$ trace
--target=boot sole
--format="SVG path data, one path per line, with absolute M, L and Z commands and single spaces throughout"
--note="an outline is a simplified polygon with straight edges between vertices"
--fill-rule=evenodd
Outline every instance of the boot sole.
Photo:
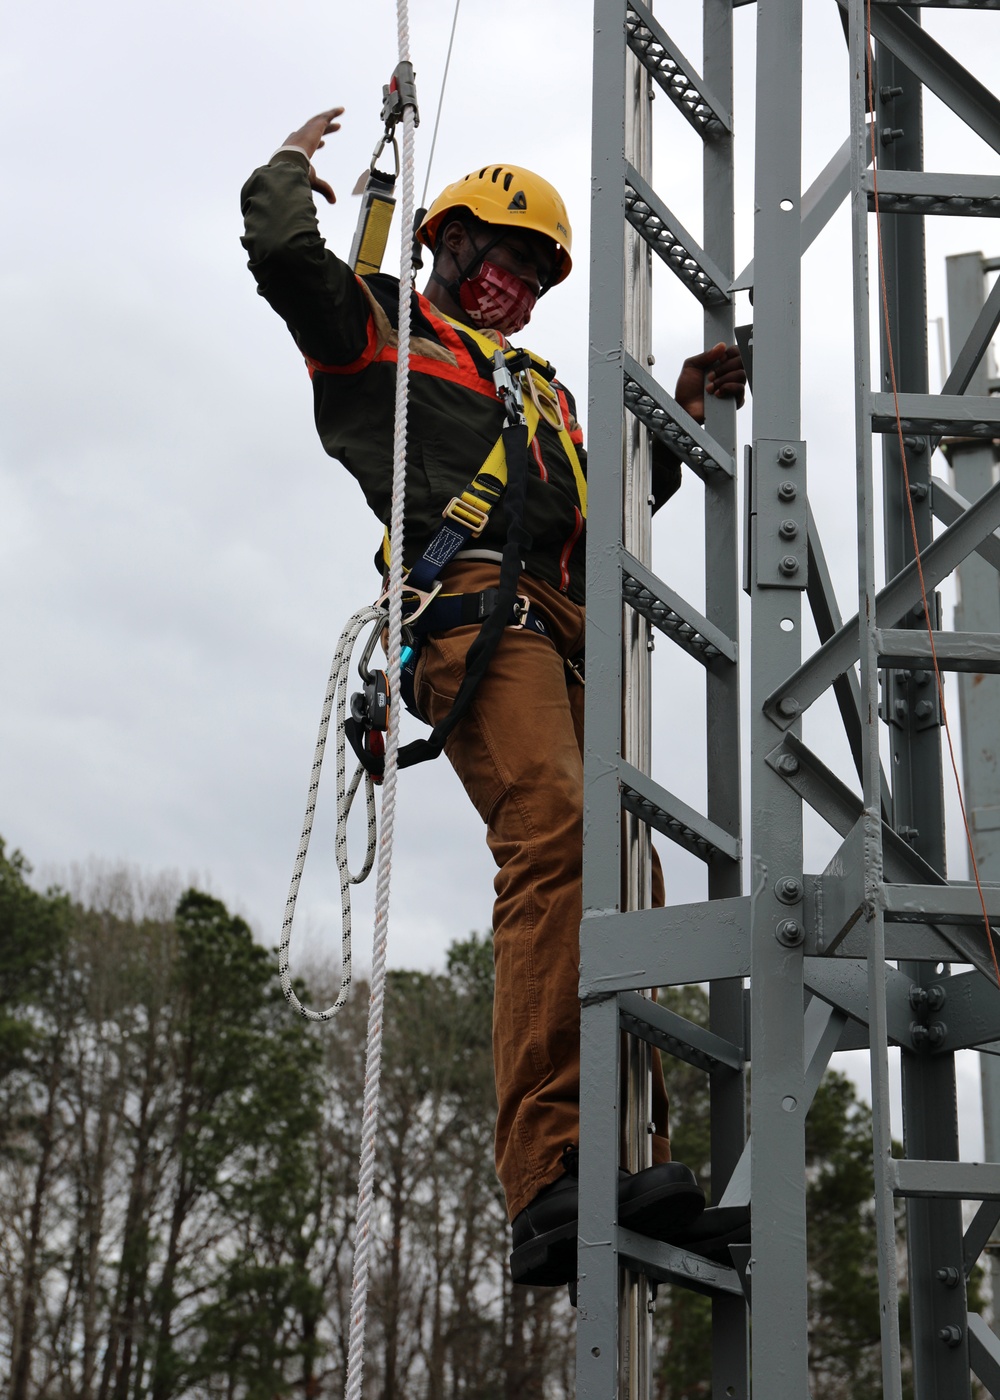
M 619 1224 L 656 1239 L 681 1231 L 697 1220 L 704 1210 L 704 1195 L 691 1176 L 691 1180 L 652 1187 L 637 1198 L 623 1202 L 619 1207 Z M 515 1283 L 530 1286 L 561 1286 L 576 1280 L 578 1223 L 575 1218 L 565 1224 L 531 1239 L 514 1250 L 510 1256 L 511 1277 Z

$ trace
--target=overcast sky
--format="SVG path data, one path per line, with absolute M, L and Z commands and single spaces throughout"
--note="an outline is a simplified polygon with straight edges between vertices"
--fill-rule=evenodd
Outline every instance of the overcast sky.
M 320 215 L 329 243 L 346 255 L 358 208 L 350 192 L 378 137 L 381 87 L 397 61 L 395 7 L 386 0 L 263 3 L 259 0 L 94 0 L 86 6 L 55 0 L 8 11 L 2 67 L 3 140 L 8 193 L 0 283 L 3 319 L 0 522 L 4 679 L 0 724 L 0 833 L 47 877 L 92 859 L 197 879 L 246 915 L 262 940 L 277 942 L 329 660 L 344 621 L 377 591 L 371 556 L 379 535 L 352 480 L 324 455 L 312 428 L 309 380 L 284 327 L 255 293 L 240 244 L 240 184 L 305 117 L 337 101 L 347 106 L 343 128 L 317 161 L 341 199 Z M 540 304 L 525 341 L 552 359 L 585 405 L 591 9 L 577 0 L 542 0 L 514 12 L 463 0 L 430 191 L 488 160 L 506 160 L 539 169 L 564 192 L 575 229 L 575 276 Z M 492 868 L 475 814 L 443 759 L 401 776 L 389 962 L 437 967 L 450 939 L 490 924 Z M 804 360 L 811 489 L 848 614 L 854 610 L 849 226 L 845 208 L 806 257 Z M 847 136 L 847 57 L 834 3 L 808 5 L 804 183 L 810 181 Z M 687 698 L 701 680 L 660 645 L 654 750 L 657 778 L 699 806 L 704 779 Z M 655 104 L 656 183 L 688 228 L 700 235 L 699 142 L 668 102 Z M 451 0 L 411 0 L 411 43 L 424 119 L 418 131 L 418 196 L 423 185 L 452 12 Z M 657 523 L 656 566 L 674 586 L 700 599 L 700 484 L 693 477 Z M 754 6 L 738 10 L 739 267 L 752 256 Z M 670 388 L 683 355 L 701 348 L 700 314 L 671 276 L 656 270 L 655 370 Z M 302 897 L 303 930 L 324 944 L 340 944 L 331 826 L 332 774 Z M 1000 69 L 996 15 L 924 11 L 924 20 L 987 83 Z M 944 316 L 945 253 L 1000 246 L 988 221 L 929 220 L 930 317 Z M 929 100 L 926 168 L 996 172 L 996 157 Z M 702 875 L 682 856 L 667 851 L 671 899 L 699 897 Z M 689 7 L 659 4 L 683 48 L 699 62 L 700 42 Z M 358 899 L 356 947 L 370 946 L 367 892 Z M 816 833 L 813 869 L 825 863 L 824 837 Z M 936 332 L 931 341 L 932 387 L 939 381 Z M 751 438 L 751 406 L 740 415 L 743 441 Z

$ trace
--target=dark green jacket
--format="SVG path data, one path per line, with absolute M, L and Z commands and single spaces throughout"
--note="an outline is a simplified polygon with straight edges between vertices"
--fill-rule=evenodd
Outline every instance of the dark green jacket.
M 241 192 L 249 263 L 260 293 L 287 323 L 312 375 L 316 426 L 325 449 L 356 477 L 372 510 L 384 525 L 390 519 L 398 279 L 382 275 L 360 278 L 326 247 L 318 229 L 305 156 L 283 151 L 252 175 Z M 500 435 L 504 414 L 494 392 L 491 360 L 470 336 L 440 316 L 423 296 L 413 293 L 408 404 L 404 563 L 410 567 L 440 523 L 442 509 L 469 484 Z M 533 542 L 524 559 L 525 572 L 567 593 L 573 601 L 584 602 L 585 533 L 572 468 L 555 430 L 542 419 L 533 448 L 524 522 Z M 502 510 L 496 509 L 473 548 L 502 551 L 506 530 Z M 586 458 L 571 396 L 554 381 L 585 472 Z M 673 473 L 660 462 L 656 474 L 659 497 L 670 495 Z

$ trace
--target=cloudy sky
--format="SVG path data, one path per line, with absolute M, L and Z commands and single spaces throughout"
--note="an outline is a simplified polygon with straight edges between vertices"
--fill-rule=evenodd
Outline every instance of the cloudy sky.
M 371 556 L 378 535 L 351 480 L 324 455 L 313 433 L 308 378 L 285 330 L 255 293 L 239 243 L 241 182 L 305 117 L 337 101 L 347 107 L 343 128 L 318 158 L 341 200 L 320 214 L 329 243 L 346 254 L 358 207 L 350 192 L 377 139 L 381 87 L 397 61 L 395 6 L 384 0 L 356 4 L 247 0 L 95 0 L 86 6 L 55 0 L 8 13 L 2 67 L 3 142 L 8 193 L 0 283 L 3 324 L 0 533 L 4 678 L 0 725 L 0 835 L 24 851 L 44 879 L 91 860 L 197 879 L 246 915 L 266 942 L 277 940 L 330 655 L 345 619 L 376 592 Z M 529 338 L 585 402 L 590 74 L 590 8 L 576 0 L 542 0 L 515 13 L 463 0 L 430 190 L 490 159 L 518 162 L 542 171 L 564 191 L 576 231 L 576 276 L 538 307 Z M 401 966 L 437 966 L 450 939 L 490 922 L 492 869 L 472 810 L 443 759 L 401 778 L 389 960 Z M 849 227 L 844 209 L 806 257 L 804 361 L 812 494 L 850 614 L 853 576 Z M 847 135 L 846 52 L 833 3 L 808 6 L 804 182 L 812 180 Z M 698 806 L 704 783 L 686 697 L 701 679 L 657 653 L 656 776 Z M 452 0 L 411 0 L 411 42 L 424 118 L 418 133 L 418 195 L 423 185 L 452 15 Z M 693 233 L 701 234 L 698 141 L 666 100 L 656 103 L 656 183 Z M 655 564 L 673 585 L 700 598 L 700 486 L 693 477 L 658 525 Z M 752 256 L 754 6 L 738 10 L 739 266 Z M 329 801 L 321 816 L 302 899 L 303 932 L 317 949 L 340 941 Z M 656 272 L 655 353 L 668 387 L 684 354 L 700 349 L 700 317 L 667 273 Z M 982 78 L 998 72 L 996 16 L 925 12 L 925 21 Z M 929 221 L 930 317 L 944 316 L 944 255 L 973 248 L 1000 252 L 992 225 L 959 219 Z M 996 171 L 996 158 L 929 101 L 926 168 Z M 662 6 L 683 49 L 699 60 L 700 38 L 686 7 Z M 698 897 L 701 874 L 669 852 L 672 899 Z M 357 899 L 356 945 L 367 945 L 368 891 Z M 740 416 L 744 441 L 751 435 L 751 407 Z M 932 380 L 938 380 L 936 331 L 931 340 Z M 819 833 L 811 869 L 826 863 Z

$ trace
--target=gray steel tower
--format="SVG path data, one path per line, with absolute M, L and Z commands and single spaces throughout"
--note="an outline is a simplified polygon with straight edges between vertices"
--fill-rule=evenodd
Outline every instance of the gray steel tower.
M 933 666 L 980 675 L 1000 670 L 998 624 L 945 632 L 935 588 L 976 553 L 995 597 L 1000 554 L 1000 485 L 984 480 L 974 501 L 931 476 L 931 455 L 942 438 L 989 443 L 1000 436 L 1000 405 L 972 378 L 1000 319 L 996 290 L 966 332 L 941 395 L 927 392 L 924 217 L 1000 214 L 1000 178 L 923 171 L 923 90 L 932 92 L 996 151 L 1000 151 L 1000 102 L 921 26 L 921 5 L 821 0 L 843 18 L 850 68 L 850 124 L 840 151 L 805 193 L 801 181 L 803 0 L 756 0 L 754 261 L 739 275 L 734 267 L 733 11 L 747 0 L 702 0 L 703 54 L 699 72 L 641 0 L 595 0 L 586 816 L 581 953 L 582 1063 L 577 1395 L 592 1400 L 648 1394 L 648 1279 L 693 1287 L 713 1296 L 712 1396 L 782 1400 L 808 1396 L 805 1120 L 822 1074 L 837 1049 L 869 1047 L 884 1395 L 902 1397 L 897 1268 L 906 1259 L 915 1400 L 969 1398 L 973 1374 L 1000 1396 L 1000 1344 L 981 1318 L 967 1315 L 965 1282 L 1000 1216 L 1000 1165 L 959 1161 L 955 1051 L 1000 1041 L 1000 995 L 985 921 L 1000 923 L 1000 888 L 946 879 L 940 700 Z M 616 1228 L 615 1205 L 623 1117 L 633 1164 L 642 1162 L 643 1055 L 630 1049 L 622 1115 L 621 1032 L 629 1043 L 662 1049 L 705 1070 L 712 1090 L 712 1192 L 717 1210 L 752 1205 L 752 1245 L 730 1249 L 728 1264 Z M 823 550 L 823 517 L 810 509 L 802 415 L 800 258 L 848 196 L 853 230 L 855 472 L 843 471 L 857 498 L 857 586 L 843 619 Z M 673 273 L 676 295 L 701 302 L 706 345 L 733 337 L 736 293 L 752 292 L 752 442 L 738 475 L 733 407 L 709 401 L 704 428 L 691 420 L 652 375 L 646 267 L 655 256 Z M 645 628 L 696 660 L 704 675 L 705 802 L 698 811 L 650 772 Z M 655 576 L 648 551 L 648 434 L 667 442 L 685 462 L 704 501 L 704 580 Z M 696 241 L 652 184 L 647 99 L 655 92 L 669 99 L 668 117 L 695 130 L 704 150 L 703 238 Z M 650 909 L 644 868 L 650 830 L 698 857 L 706 868 L 705 900 Z M 803 717 L 828 694 L 835 702 L 856 776 L 845 783 L 820 747 L 803 741 Z M 641 994 L 649 988 L 687 981 L 711 985 L 711 1029 L 691 1025 Z M 750 598 L 748 754 L 740 761 L 739 538 Z M 804 870 L 804 809 L 821 819 L 835 852 L 821 872 Z M 893 1157 L 889 1105 L 889 1048 L 899 1050 L 905 1151 Z M 750 830 L 741 834 L 740 772 L 749 777 Z M 904 1254 L 897 1248 L 896 1200 L 905 1201 Z M 820 643 L 804 643 L 803 593 Z M 940 2 L 945 9 L 1000 9 L 997 3 Z M 869 341 L 876 312 L 881 326 L 877 365 Z M 676 726 L 683 734 L 695 707 L 692 693 Z M 753 1069 L 747 1138 L 745 1069 Z M 881 480 L 876 490 L 874 442 L 880 441 Z M 876 257 L 876 199 L 884 252 Z

